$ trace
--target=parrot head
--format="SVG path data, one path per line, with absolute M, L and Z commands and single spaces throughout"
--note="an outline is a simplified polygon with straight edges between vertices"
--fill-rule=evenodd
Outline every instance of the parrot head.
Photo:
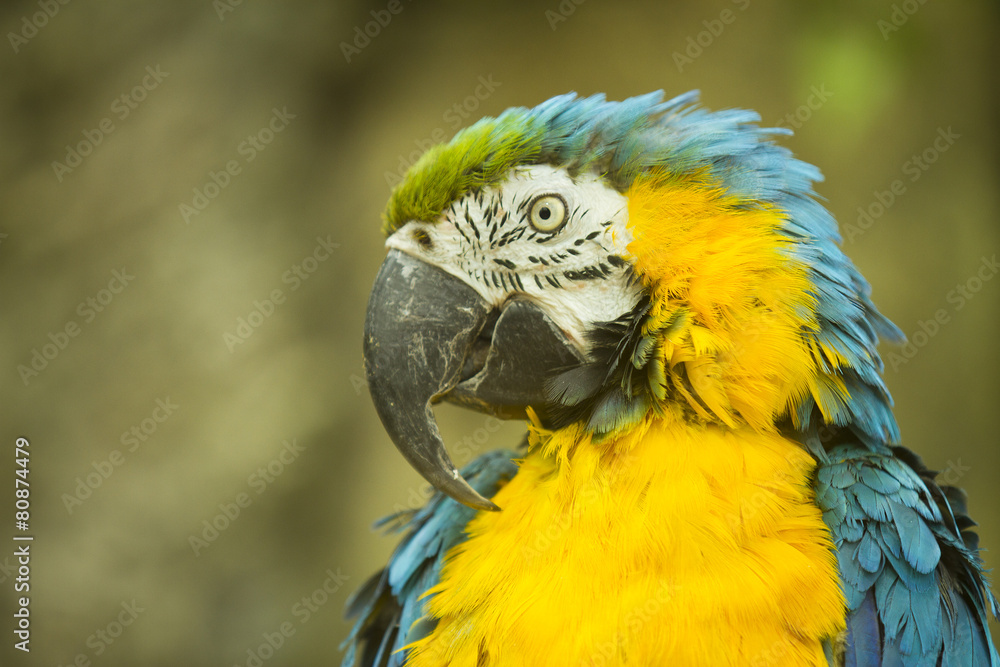
M 898 437 L 876 347 L 879 335 L 896 339 L 900 333 L 872 304 L 867 283 L 840 250 L 835 220 L 816 200 L 811 185 L 821 174 L 772 142 L 783 130 L 758 128 L 756 113 L 740 110 L 710 112 L 696 105 L 696 92 L 667 101 L 657 92 L 619 102 L 570 94 L 479 121 L 423 155 L 392 193 L 384 218 L 388 253 L 371 292 L 365 329 L 364 355 L 370 391 L 379 416 L 395 445 L 422 476 L 446 495 L 477 509 L 499 509 L 466 484 L 447 455 L 430 406 L 443 399 L 506 418 L 530 417 L 548 429 L 577 425 L 593 442 L 610 442 L 658 418 L 765 431 L 792 429 L 807 439 L 823 426 L 850 427 L 864 437 L 893 443 Z

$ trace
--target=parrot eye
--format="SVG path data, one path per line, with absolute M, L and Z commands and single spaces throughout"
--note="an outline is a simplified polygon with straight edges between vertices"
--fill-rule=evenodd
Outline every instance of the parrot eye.
M 538 230 L 544 232 L 554 232 L 566 222 L 566 204 L 561 196 L 553 194 L 540 195 L 530 204 L 529 217 L 531 225 Z

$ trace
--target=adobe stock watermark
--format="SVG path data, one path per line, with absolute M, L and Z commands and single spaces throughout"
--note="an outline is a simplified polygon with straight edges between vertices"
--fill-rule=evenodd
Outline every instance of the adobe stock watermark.
M 685 67 L 691 64 L 705 52 L 725 30 L 727 26 L 732 24 L 739 15 L 730 8 L 723 8 L 716 18 L 702 20 L 704 29 L 693 35 L 687 36 L 686 45 L 683 53 L 675 51 L 671 54 L 679 73 L 683 73 Z M 739 11 L 745 11 L 750 5 L 750 0 L 731 0 L 732 4 L 736 5 Z
M 269 120 L 260 130 L 248 136 L 236 146 L 236 151 L 243 161 L 234 158 L 227 161 L 219 171 L 211 170 L 203 186 L 193 188 L 193 196 L 190 203 L 183 202 L 178 205 L 179 212 L 186 225 L 199 215 L 220 195 L 222 191 L 230 185 L 234 177 L 242 173 L 243 167 L 256 159 L 258 155 L 266 149 L 297 115 L 290 113 L 285 106 L 280 110 L 275 107 Z
M 235 11 L 237 7 L 243 4 L 243 0 L 213 0 L 212 5 L 220 22 L 224 22 L 226 15 Z
M 876 24 L 884 40 L 887 41 L 893 33 L 901 29 L 916 12 L 925 4 L 926 0 L 905 0 L 901 3 L 894 3 L 888 19 L 879 19 Z
M 973 469 L 972 466 L 963 465 L 960 458 L 956 461 L 948 460 L 946 464 L 946 468 L 937 475 L 935 479 L 936 483 L 953 486 L 957 485 L 964 476 Z
M 285 303 L 287 296 L 282 288 L 275 288 L 262 300 L 254 300 L 252 309 L 247 316 L 237 318 L 236 326 L 233 332 L 225 331 L 222 337 L 229 352 L 233 353 L 237 347 L 247 341 L 264 322 L 274 315 L 278 307 Z M 329 235 L 325 239 L 318 236 L 312 252 L 286 270 L 281 277 L 282 284 L 290 285 L 288 292 L 295 292 L 331 257 L 333 250 L 339 248 L 340 244 L 332 242 Z
M 78 653 L 65 667 L 91 667 L 92 660 L 101 656 L 123 635 L 126 629 L 133 625 L 139 615 L 145 612 L 145 607 L 140 607 L 135 598 L 130 601 L 121 601 L 119 610 L 111 621 L 99 628 L 87 638 L 85 644 L 92 651 Z M 57 667 L 64 667 L 61 662 Z
M 324 573 L 326 576 L 322 583 L 294 604 L 289 613 L 298 620 L 300 627 L 309 621 L 351 578 L 341 572 L 338 566 L 335 572 L 331 569 L 326 569 Z M 277 625 L 276 629 L 260 634 L 264 641 L 255 647 L 247 648 L 246 659 L 242 662 L 235 663 L 233 667 L 260 667 L 274 656 L 276 652 L 282 648 L 287 640 L 294 636 L 298 629 L 291 619 L 286 619 Z
M 768 648 L 761 651 L 754 656 L 749 663 L 749 667 L 768 667 L 780 661 L 784 664 L 790 656 L 789 653 L 794 648 L 790 639 L 786 637 L 774 641 Z
M 22 17 L 19 32 L 8 32 L 7 37 L 15 54 L 19 53 L 20 49 L 36 36 L 40 30 L 47 26 L 50 19 L 54 18 L 60 11 L 63 6 L 69 4 L 70 0 L 39 0 L 35 3 L 41 10 Z
M 47 337 L 49 342 L 43 343 L 40 348 L 36 347 L 31 350 L 30 361 L 26 364 L 18 364 L 17 370 L 24 386 L 28 386 L 32 380 L 40 375 L 69 345 L 72 340 L 81 334 L 83 327 L 76 319 L 70 319 L 54 333 L 49 330 Z M 101 289 L 93 296 L 88 297 L 79 303 L 76 312 L 82 319 L 84 325 L 92 323 L 136 277 L 127 272 L 126 266 L 111 272 L 112 276 L 106 287 Z
M 63 162 L 53 161 L 51 165 L 57 181 L 61 183 L 65 177 L 82 164 L 85 158 L 92 154 L 97 146 L 101 145 L 105 139 L 117 129 L 115 122 L 110 115 L 100 120 L 94 128 L 86 128 L 81 131 L 83 139 L 74 145 L 66 145 L 66 152 Z M 146 74 L 137 85 L 115 98 L 110 105 L 110 111 L 118 121 L 125 121 L 147 97 L 149 93 L 157 88 L 171 73 L 161 71 L 160 65 L 145 67 Z
M 253 497 L 246 491 L 238 493 L 233 501 L 218 504 L 219 512 L 209 519 L 203 520 L 200 533 L 189 535 L 188 541 L 196 558 L 219 538 L 220 534 L 228 529 L 246 508 L 250 507 L 254 500 L 266 491 L 286 469 L 289 465 L 295 461 L 305 449 L 294 438 L 283 442 L 278 454 L 264 466 L 260 467 L 248 476 L 247 483 L 249 490 L 254 492 Z
M 479 109 L 481 103 L 489 98 L 502 83 L 494 80 L 492 73 L 485 76 L 477 76 L 478 83 L 471 94 L 446 109 L 442 115 L 442 119 L 452 131 L 459 129 L 468 118 Z M 427 139 L 415 139 L 414 143 L 417 148 L 406 155 L 399 155 L 396 172 L 386 171 L 384 175 L 387 187 L 391 188 L 400 183 L 408 170 L 426 151 L 435 145 L 444 141 L 447 137 L 447 131 L 442 127 L 438 127 L 432 131 Z
M 70 515 L 87 500 L 101 487 L 126 460 L 125 452 L 114 448 L 106 459 L 91 462 L 91 470 L 84 475 L 75 478 L 76 485 L 71 493 L 63 493 L 61 499 Z M 155 406 L 148 416 L 121 434 L 120 441 L 127 453 L 134 453 L 155 434 L 161 424 L 167 421 L 180 406 L 172 401 L 169 396 L 165 398 L 157 398 L 154 402 Z
M 538 559 L 555 544 L 562 541 L 566 534 L 580 518 L 590 511 L 593 507 L 598 506 L 602 497 L 601 480 L 595 477 L 587 481 L 581 488 L 580 492 L 576 494 L 570 510 L 551 515 L 547 523 L 544 527 L 539 526 L 528 539 L 524 540 L 520 545 L 521 555 L 525 561 L 530 563 Z M 621 460 L 623 469 L 627 469 L 631 462 L 636 457 L 632 454 L 625 454 Z
M 873 192 L 874 200 L 866 206 L 858 206 L 858 216 L 856 222 L 847 225 L 843 231 L 848 241 L 851 242 L 863 235 L 897 202 L 899 198 L 907 192 L 907 185 L 903 178 L 897 178 L 892 181 L 886 190 L 877 190 Z M 918 154 L 913 154 L 910 159 L 903 163 L 901 171 L 910 183 L 918 181 L 944 153 L 950 149 L 961 136 L 953 131 L 951 125 L 946 128 L 939 127 L 935 138 L 930 145 Z
M 796 478 L 787 471 L 778 471 L 772 476 L 754 485 L 760 487 L 749 496 L 741 496 L 734 511 L 727 512 L 725 518 L 727 525 L 734 534 L 744 533 L 749 522 L 763 512 L 768 516 L 773 513 L 777 495 L 773 489 L 788 485 L 796 486 L 797 482 Z M 822 442 L 823 434 L 819 433 Z
M 481 452 L 493 435 L 501 428 L 502 421 L 495 417 L 489 416 L 484 420 L 483 425 L 453 444 L 449 449 L 452 453 L 453 461 L 459 468 L 471 461 L 474 456 Z M 394 514 L 422 508 L 437 491 L 432 486 L 424 484 L 418 487 L 410 487 L 405 504 L 396 502 L 390 512 Z
M 18 564 L 16 559 L 12 564 L 11 557 L 9 554 L 4 556 L 3 562 L 0 565 L 0 584 L 1 584 L 14 577 L 18 574 Z
M 340 47 L 347 63 L 362 52 L 376 38 L 381 34 L 383 29 L 387 28 L 394 17 L 400 14 L 405 8 L 400 0 L 389 0 L 385 8 L 371 11 L 372 20 L 366 22 L 363 26 L 359 25 L 355 26 L 352 42 L 340 41 Z
M 365 371 L 362 367 L 362 374 L 352 373 L 348 378 L 357 397 L 360 396 L 363 391 L 367 390 L 368 385 L 364 375 Z
M 603 667 L 610 664 L 617 664 L 620 656 L 628 653 L 628 647 L 634 638 L 639 637 L 649 623 L 655 621 L 665 607 L 673 602 L 682 585 L 667 580 L 660 580 L 658 589 L 643 603 L 635 606 L 625 613 L 617 630 L 611 640 L 595 643 L 595 653 L 582 664 L 592 667 Z
M 549 9 L 545 11 L 544 15 L 551 29 L 555 31 L 560 24 L 566 21 L 569 17 L 575 13 L 576 9 L 587 0 L 561 0 L 555 10 Z
M 797 107 L 795 110 L 785 115 L 775 126 L 781 128 L 789 128 L 800 129 L 804 123 L 808 122 L 812 117 L 814 112 L 818 110 L 833 96 L 833 92 L 828 90 L 825 83 L 818 86 L 814 85 L 810 87 L 810 93 L 805 102 Z
M 1000 270 L 1000 263 L 997 259 L 997 254 L 990 257 L 983 256 L 979 266 L 973 275 L 963 282 L 958 284 L 946 294 L 946 302 L 952 305 L 952 309 L 938 308 L 930 319 L 917 321 L 917 329 L 908 335 L 905 343 L 896 351 L 890 351 L 886 360 L 894 372 L 908 363 L 940 332 L 942 328 L 952 320 L 952 314 L 963 309 Z

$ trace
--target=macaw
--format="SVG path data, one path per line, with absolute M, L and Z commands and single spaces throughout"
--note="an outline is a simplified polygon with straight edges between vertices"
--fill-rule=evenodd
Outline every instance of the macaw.
M 696 91 L 665 101 L 661 91 L 617 102 L 569 94 L 479 121 L 423 154 L 391 194 L 384 217 L 387 252 L 369 299 L 363 349 L 370 394 L 388 435 L 409 463 L 436 489 L 426 506 L 389 517 L 381 525 L 404 535 L 386 568 L 371 577 L 347 604 L 355 625 L 344 645 L 344 666 L 667 665 L 1000 665 L 986 619 L 999 608 L 986 580 L 962 490 L 939 484 L 917 456 L 902 446 L 876 347 L 879 337 L 898 342 L 903 335 L 872 303 L 869 285 L 840 248 L 836 222 L 813 193 L 821 173 L 773 142 L 785 130 L 760 128 L 757 114 L 744 110 L 709 111 L 698 105 Z M 442 399 L 504 418 L 526 419 L 527 437 L 518 449 L 484 452 L 459 472 L 446 451 L 431 406 Z

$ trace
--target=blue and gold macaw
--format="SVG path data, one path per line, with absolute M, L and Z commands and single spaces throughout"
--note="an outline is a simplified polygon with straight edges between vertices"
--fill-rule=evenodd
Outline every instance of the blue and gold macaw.
M 493 667 L 508 665 L 866 665 L 945 666 L 1000 665 L 986 622 L 999 608 L 986 583 L 962 492 L 938 483 L 916 455 L 901 447 L 876 345 L 879 337 L 898 341 L 902 334 L 873 305 L 868 284 L 840 249 L 836 223 L 813 195 L 819 172 L 772 142 L 779 130 L 759 128 L 757 114 L 742 110 L 709 112 L 697 106 L 693 92 L 665 102 L 660 91 L 619 102 L 570 94 L 482 120 L 424 154 L 393 192 L 385 216 L 388 252 L 368 303 L 364 353 L 371 395 L 388 434 L 406 458 L 438 491 L 424 507 L 386 520 L 404 538 L 387 567 L 370 579 L 348 604 L 355 621 L 343 665 Z M 490 451 L 457 472 L 442 444 L 431 406 L 443 399 L 506 418 L 527 418 L 528 434 L 519 451 Z

